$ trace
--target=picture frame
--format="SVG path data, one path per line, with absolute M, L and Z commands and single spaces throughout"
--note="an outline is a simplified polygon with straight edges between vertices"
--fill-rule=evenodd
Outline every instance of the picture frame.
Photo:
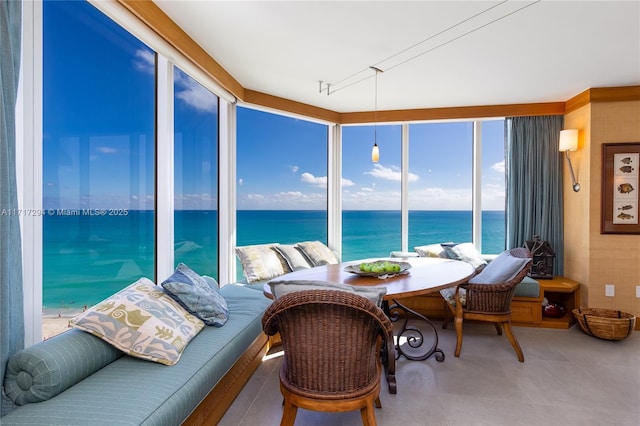
M 602 145 L 602 177 L 601 200 L 601 234 L 640 234 L 640 186 L 640 142 L 634 143 L 606 143 Z

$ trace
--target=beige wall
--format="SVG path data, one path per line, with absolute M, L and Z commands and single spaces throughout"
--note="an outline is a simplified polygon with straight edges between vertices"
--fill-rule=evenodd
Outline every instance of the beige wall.
M 640 317 L 640 298 L 635 298 L 635 287 L 640 285 L 640 235 L 600 234 L 601 186 L 601 152 L 603 143 L 622 142 L 640 142 L 640 100 L 619 102 L 592 102 L 566 114 L 564 128 L 580 128 L 579 150 L 570 154 L 576 176 L 582 187 L 579 193 L 573 192 L 570 184 L 571 180 L 566 163 L 564 172 L 565 244 L 564 275 L 582 283 L 582 297 L 584 306 L 622 310 Z M 615 297 L 605 297 L 605 284 L 615 284 Z

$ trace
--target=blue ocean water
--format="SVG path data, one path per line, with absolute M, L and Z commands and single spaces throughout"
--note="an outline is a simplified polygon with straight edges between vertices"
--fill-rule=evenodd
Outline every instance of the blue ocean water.
M 44 256 L 43 263 L 43 305 L 48 312 L 64 309 L 76 310 L 95 304 L 141 277 L 154 278 L 155 245 L 155 217 L 152 211 L 130 211 L 125 215 L 112 216 L 108 215 L 71 214 L 67 211 L 63 214 L 49 214 L 43 217 Z M 237 246 L 275 242 L 286 244 L 310 240 L 327 241 L 327 211 L 262 211 L 246 210 L 237 212 Z M 400 231 L 401 219 L 400 211 L 343 211 L 343 261 L 369 257 L 387 257 L 390 251 L 401 249 Z M 183 262 L 199 273 L 217 276 L 217 211 L 175 211 L 175 244 L 176 262 Z M 471 241 L 471 211 L 410 211 L 409 250 L 415 246 L 447 241 L 462 242 Z M 505 249 L 504 211 L 484 211 L 483 216 L 483 253 L 498 253 Z

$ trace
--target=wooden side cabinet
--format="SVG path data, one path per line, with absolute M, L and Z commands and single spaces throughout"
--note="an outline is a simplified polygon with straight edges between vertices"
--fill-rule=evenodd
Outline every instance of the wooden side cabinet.
M 581 302 L 580 287 L 580 283 L 576 281 L 560 276 L 556 276 L 552 279 L 538 279 L 543 297 L 546 297 L 548 301 L 561 304 L 565 309 L 565 316 L 558 318 L 542 317 L 542 322 L 540 326 L 546 328 L 555 328 L 566 329 L 571 327 L 576 321 L 573 315 L 572 310 L 579 307 Z

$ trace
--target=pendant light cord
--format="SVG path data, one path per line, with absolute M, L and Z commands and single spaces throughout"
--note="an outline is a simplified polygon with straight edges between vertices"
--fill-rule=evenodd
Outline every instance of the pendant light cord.
M 375 74 L 375 87 L 374 110 L 374 144 L 377 144 L 377 121 L 378 99 L 378 74 L 384 71 L 374 66 L 370 66 L 371 69 L 374 70 Z

